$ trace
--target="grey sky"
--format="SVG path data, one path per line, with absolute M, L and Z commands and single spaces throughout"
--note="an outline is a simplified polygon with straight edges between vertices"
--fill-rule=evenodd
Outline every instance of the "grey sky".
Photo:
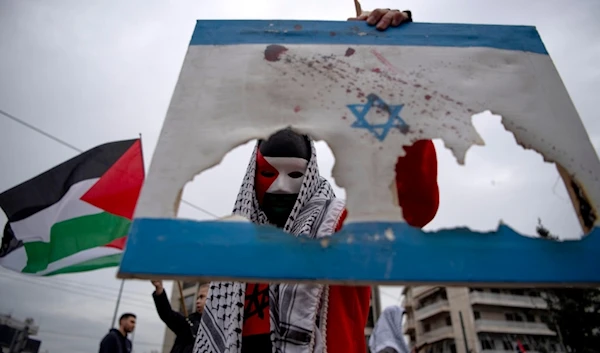
M 328 0 L 326 9 L 322 0 L 293 1 L 289 0 L 221 1 L 74 1 L 0 0 L 0 108 L 84 150 L 105 142 L 135 137 L 142 132 L 146 164 L 149 163 L 196 19 L 305 19 L 344 20 L 354 14 L 352 0 Z M 437 142 L 442 206 L 428 229 L 465 225 L 480 230 L 495 229 L 500 218 L 523 233 L 532 235 L 539 216 L 553 232 L 571 238 L 580 232 L 565 190 L 553 166 L 543 163 L 539 154 L 515 146 L 513 136 L 503 130 L 498 117 L 482 113 L 474 122 L 487 145 L 468 151 L 465 167 L 459 167 L 441 143 Z M 596 37 L 600 30 L 600 2 L 593 0 L 561 1 L 557 0 L 503 1 L 451 0 L 445 1 L 362 0 L 363 9 L 398 7 L 412 10 L 416 21 L 470 23 L 523 24 L 536 26 L 567 87 L 597 150 L 600 145 L 600 121 L 597 117 L 595 100 L 600 89 L 600 44 Z M 54 353 L 93 352 L 109 327 L 119 283 L 115 278 L 115 268 L 86 273 L 46 278 L 26 277 L 0 269 L 0 312 L 12 312 L 17 318 L 32 317 L 41 325 L 42 348 Z M 7 189 L 73 156 L 77 153 L 0 115 L 0 191 Z M 197 177 L 185 189 L 184 198 L 218 215 L 230 213 L 252 147 L 250 143 L 231 152 L 221 165 Z M 164 327 L 155 313 L 150 295 L 153 287 L 145 281 L 126 282 L 124 300 L 119 312 L 132 311 L 139 316 L 133 347 L 138 353 L 161 349 Z M 334 158 L 323 143 L 318 143 L 321 172 L 329 178 Z M 179 216 L 206 220 L 208 215 L 182 204 Z M 384 288 L 383 305 L 395 304 L 399 296 L 399 288 Z

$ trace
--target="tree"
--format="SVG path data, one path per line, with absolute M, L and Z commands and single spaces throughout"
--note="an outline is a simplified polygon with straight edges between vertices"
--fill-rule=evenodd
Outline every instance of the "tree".
M 556 288 L 545 290 L 545 298 L 548 306 L 549 316 L 547 324 L 558 333 L 562 340 L 563 345 L 572 353 L 591 353 L 600 351 L 600 290 L 597 288 Z M 541 237 L 550 240 L 557 240 L 558 238 L 542 225 L 541 220 L 538 219 L 537 234 Z

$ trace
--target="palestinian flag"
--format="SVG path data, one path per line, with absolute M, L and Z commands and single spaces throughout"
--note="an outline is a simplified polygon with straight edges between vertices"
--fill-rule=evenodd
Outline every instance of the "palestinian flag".
M 37 275 L 46 275 L 87 271 L 118 265 L 122 254 L 130 224 L 144 178 L 144 167 L 140 139 L 108 143 L 91 149 L 15 187 L 0 194 L 0 206 L 8 218 L 4 231 L 0 251 L 0 265 L 14 271 Z

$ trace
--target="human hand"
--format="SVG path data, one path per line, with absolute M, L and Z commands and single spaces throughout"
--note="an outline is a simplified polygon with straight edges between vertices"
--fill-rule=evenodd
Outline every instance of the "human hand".
M 155 280 L 151 281 L 152 284 L 155 288 L 157 296 L 158 295 L 162 294 L 164 290 L 162 281 L 153 281 Z
M 371 26 L 375 25 L 378 30 L 386 30 L 389 26 L 396 27 L 403 23 L 408 22 L 412 22 L 412 15 L 410 11 L 404 11 L 385 9 L 376 9 L 370 12 L 364 11 L 359 17 L 352 18 L 347 19 L 350 21 L 365 21 Z

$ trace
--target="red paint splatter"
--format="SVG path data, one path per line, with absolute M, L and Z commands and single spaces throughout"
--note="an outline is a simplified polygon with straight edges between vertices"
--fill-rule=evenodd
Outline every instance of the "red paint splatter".
M 281 60 L 280 59 L 280 55 L 288 50 L 286 47 L 279 45 L 270 45 L 265 49 L 264 56 L 265 60 L 273 62 Z
M 366 97 L 364 96 L 366 95 L 362 92 L 358 92 L 357 97 L 358 98 Z
M 419 84 L 414 84 L 413 86 L 416 88 L 420 88 L 422 86 Z
M 297 30 L 301 30 L 302 28 L 303 27 L 299 24 L 298 24 L 294 26 L 294 29 Z
M 428 100 L 430 100 L 432 98 L 431 95 L 425 95 L 425 99 Z
M 347 89 L 346 92 L 346 93 L 350 93 L 353 91 L 351 89 Z
M 300 106 L 295 106 L 294 108 L 294 112 L 297 113 L 301 110 Z
M 451 114 L 448 110 L 446 113 L 446 115 L 450 115 Z
M 352 56 L 355 52 L 355 49 L 349 47 L 346 51 L 345 54 L 346 57 Z
M 345 116 L 343 116 L 342 119 L 346 120 L 348 118 Z
M 381 70 L 379 68 L 375 68 L 370 71 L 377 73 L 381 73 Z

